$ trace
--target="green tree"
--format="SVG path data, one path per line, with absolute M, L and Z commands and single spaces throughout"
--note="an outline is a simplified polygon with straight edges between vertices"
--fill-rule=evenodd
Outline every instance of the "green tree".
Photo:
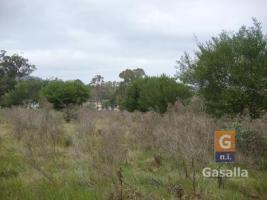
M 138 79 L 128 86 L 126 91 L 126 95 L 123 102 L 122 107 L 126 108 L 128 111 L 132 111 L 137 110 L 144 112 L 151 110 L 157 111 L 158 112 L 163 113 L 167 111 L 168 104 L 173 103 L 179 99 L 180 101 L 185 102 L 191 96 L 191 92 L 189 88 L 183 84 L 176 83 L 175 79 L 163 75 L 160 77 L 149 77 Z
M 122 106 L 124 98 L 125 98 L 126 94 L 126 90 L 127 86 L 131 84 L 134 81 L 138 79 L 146 77 L 145 71 L 141 68 L 138 68 L 134 69 L 127 69 L 121 72 L 119 75 L 120 78 L 124 80 L 123 81 L 119 83 L 116 89 L 115 93 L 113 97 L 113 100 L 114 104 L 120 105 Z
M 209 41 L 204 44 L 198 44 L 199 49 L 194 60 L 190 59 L 187 53 L 179 62 L 179 70 L 178 77 L 185 83 L 193 85 L 204 99 L 207 111 L 208 112 L 218 117 L 227 114 L 233 115 L 242 114 L 247 110 L 252 118 L 258 118 L 262 112 L 266 112 L 267 92 L 267 41 L 262 31 L 260 23 L 253 19 L 254 23 L 253 27 L 248 27 L 244 26 L 240 28 L 238 32 L 232 34 L 224 32 L 217 37 L 214 37 Z
M 22 57 L 17 54 L 14 54 L 11 56 L 6 55 L 6 51 L 2 50 L 0 52 L 0 97 L 7 92 L 12 89 L 13 89 L 16 83 L 16 80 L 18 80 L 23 77 L 27 76 L 33 72 L 36 69 L 34 65 L 30 64 L 29 65 L 28 59 Z
M 130 83 L 135 80 L 140 78 L 144 78 L 146 75 L 143 69 L 141 68 L 137 68 L 132 70 L 131 69 L 127 69 L 121 72 L 119 75 L 120 78 L 124 80 L 122 81 L 125 83 Z
M 44 81 L 37 79 L 33 79 L 29 80 L 22 80 L 17 82 L 14 89 L 3 95 L 1 104 L 3 105 L 1 106 L 6 106 L 8 107 L 14 105 L 20 105 L 37 102 L 39 101 L 39 93 L 44 84 Z
M 90 92 L 89 87 L 85 85 L 79 80 L 71 81 L 54 80 L 49 82 L 46 86 L 42 88 L 41 93 L 43 97 L 47 99 L 48 102 L 52 103 L 55 109 L 62 109 L 72 105 L 80 105 L 88 100 Z

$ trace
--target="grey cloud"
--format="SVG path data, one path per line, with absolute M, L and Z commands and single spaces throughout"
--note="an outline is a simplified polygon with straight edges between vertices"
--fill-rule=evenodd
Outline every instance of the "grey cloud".
M 175 0 L 94 0 L 0 0 L 0 49 L 5 49 L 11 52 L 21 53 L 37 65 L 38 70 L 33 74 L 46 78 L 54 76 L 65 79 L 73 79 L 80 78 L 87 83 L 94 74 L 102 74 L 108 79 L 118 79 L 118 73 L 127 67 L 143 67 L 148 74 L 154 75 L 164 73 L 175 74 L 174 64 L 184 51 L 192 52 L 196 47 L 194 33 L 200 41 L 204 41 L 224 30 L 236 30 L 243 24 L 251 24 L 251 17 L 255 17 L 263 23 L 263 30 L 267 31 L 267 14 L 265 10 L 266 4 L 264 0 L 238 0 L 234 1 L 226 0 L 189 0 L 185 1 Z

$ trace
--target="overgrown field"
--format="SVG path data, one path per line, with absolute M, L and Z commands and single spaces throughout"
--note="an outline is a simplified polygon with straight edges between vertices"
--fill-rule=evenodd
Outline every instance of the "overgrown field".
M 221 199 L 227 200 L 238 199 L 267 199 L 267 172 L 266 139 L 267 117 L 252 121 L 245 118 L 225 119 L 216 120 L 201 112 L 199 108 L 193 106 L 185 107 L 178 104 L 163 115 L 151 112 L 145 113 L 111 112 L 107 111 L 95 112 L 83 108 L 76 110 L 71 121 L 66 124 L 63 114 L 49 109 L 34 110 L 18 108 L 0 110 L 0 200 L 22 200 L 38 199 L 43 200 L 62 199 L 67 200 L 100 199 L 143 199 L 147 200 L 168 199 L 208 199 L 212 200 Z M 219 129 L 236 129 L 238 133 L 238 150 L 235 164 L 221 165 L 214 163 L 213 140 L 213 132 Z M 236 165 L 248 170 L 249 174 L 248 178 L 231 179 L 203 178 L 202 169 L 207 166 L 214 168 L 232 168 Z

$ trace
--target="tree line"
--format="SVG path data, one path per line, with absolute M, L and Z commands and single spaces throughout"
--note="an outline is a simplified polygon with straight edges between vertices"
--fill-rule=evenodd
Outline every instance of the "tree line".
M 0 54 L 0 105 L 3 107 L 8 107 L 16 105 L 25 105 L 30 103 L 48 101 L 58 110 L 66 108 L 73 105 L 81 105 L 88 100 L 96 102 L 101 102 L 104 107 L 113 107 L 117 105 L 121 108 L 131 112 L 137 110 L 142 112 L 151 111 L 151 110 L 162 113 L 166 112 L 169 104 L 179 101 L 186 105 L 192 96 L 196 96 L 202 99 L 204 103 L 205 111 L 217 117 L 228 115 L 236 116 L 248 113 L 253 118 L 257 118 L 266 112 L 267 106 L 267 40 L 262 30 L 261 24 L 255 18 L 251 27 L 242 26 L 237 32 L 232 33 L 224 32 L 204 43 L 198 43 L 198 48 L 193 57 L 186 53 L 177 62 L 177 73 L 173 78 L 166 75 L 156 76 L 147 76 L 144 70 L 140 68 L 123 70 L 118 76 L 123 80 L 119 82 L 105 81 L 101 75 L 96 75 L 87 86 L 81 80 L 63 81 L 58 79 L 50 80 L 43 80 L 29 75 L 37 68 L 25 58 L 17 54 L 9 56 L 2 50 Z

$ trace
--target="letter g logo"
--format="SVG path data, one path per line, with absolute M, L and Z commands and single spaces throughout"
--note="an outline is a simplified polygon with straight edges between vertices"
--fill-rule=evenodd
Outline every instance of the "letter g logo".
M 222 131 L 217 131 L 215 132 L 214 143 L 215 151 L 218 152 L 235 152 L 235 139 L 236 131 L 229 131 L 226 130 Z
M 229 135 L 224 135 L 220 137 L 219 140 L 219 145 L 222 147 L 220 148 L 227 149 L 231 148 L 231 141 L 228 139 L 231 139 L 231 136 Z

